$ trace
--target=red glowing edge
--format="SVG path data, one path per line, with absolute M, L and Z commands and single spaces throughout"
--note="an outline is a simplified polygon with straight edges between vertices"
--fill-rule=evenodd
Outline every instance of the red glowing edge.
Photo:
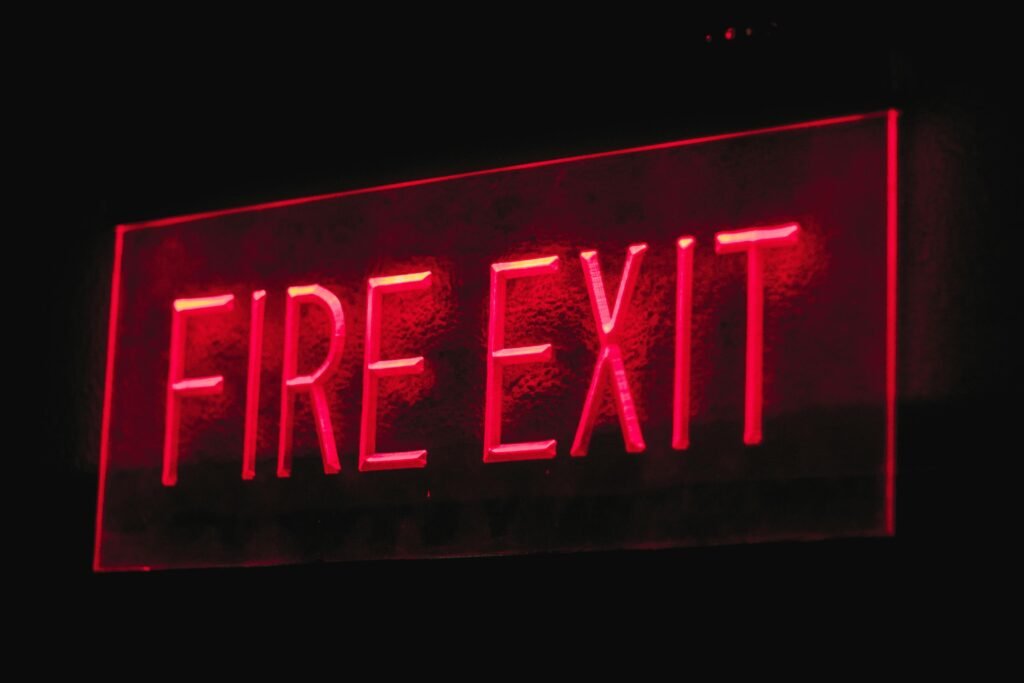
M 897 140 L 899 111 L 891 108 L 886 113 L 887 120 L 886 225 L 887 234 L 886 291 L 886 456 L 885 467 L 885 531 L 888 536 L 895 535 L 895 478 L 896 472 L 895 449 L 896 358 L 897 350 L 897 275 L 898 223 L 898 159 Z
M 453 180 L 549 166 L 650 151 L 673 148 L 766 134 L 843 124 L 885 117 L 887 112 L 868 113 L 830 118 L 740 132 L 706 136 L 677 141 L 635 147 L 612 151 L 578 155 L 543 161 L 525 163 L 490 169 L 474 171 L 332 193 L 276 201 L 242 207 L 211 211 L 121 225 L 117 230 L 126 231 L 147 228 L 164 227 L 181 223 L 252 211 L 285 207 L 361 194 L 411 187 Z
M 253 205 L 120 225 L 116 227 L 114 263 L 113 269 L 101 433 L 100 472 L 93 559 L 93 571 L 149 571 L 149 566 L 104 567 L 99 564 L 106 477 L 109 455 L 109 438 L 124 233 L 134 230 L 170 226 L 183 223 L 239 213 L 291 206 L 361 194 L 411 187 L 453 180 L 623 155 L 761 135 L 852 123 L 885 117 L 887 122 L 886 199 L 887 260 L 886 265 L 886 377 L 885 533 L 890 536 L 895 534 L 895 449 L 897 250 L 897 131 L 898 109 L 828 118 L 732 133 L 720 134 L 604 152 L 587 154 L 383 185 L 374 187 L 276 201 Z

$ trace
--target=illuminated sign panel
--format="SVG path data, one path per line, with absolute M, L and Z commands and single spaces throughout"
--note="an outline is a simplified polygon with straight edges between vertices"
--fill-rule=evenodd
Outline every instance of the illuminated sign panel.
M 117 234 L 97 522 L 96 568 L 106 570 L 665 546 L 892 533 L 895 273 L 895 111 L 688 141 L 120 227 Z

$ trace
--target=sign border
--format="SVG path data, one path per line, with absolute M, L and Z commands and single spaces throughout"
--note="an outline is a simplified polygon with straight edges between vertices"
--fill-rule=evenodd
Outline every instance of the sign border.
M 126 224 L 116 225 L 113 272 L 112 277 L 100 449 L 99 478 L 93 560 L 93 572 L 132 571 L 151 571 L 151 566 L 104 567 L 99 563 L 108 458 L 119 300 L 124 234 L 136 230 L 165 227 L 193 221 L 240 213 L 298 205 L 355 195 L 417 186 L 464 178 L 514 171 L 746 137 L 851 123 L 884 117 L 886 121 L 886 329 L 885 384 L 886 419 L 884 515 L 885 536 L 895 536 L 895 488 L 896 466 L 895 451 L 896 429 L 895 421 L 897 332 L 898 171 L 898 109 L 892 108 L 883 111 L 820 119 L 732 133 L 719 134 L 603 152 L 566 157 L 338 192 Z

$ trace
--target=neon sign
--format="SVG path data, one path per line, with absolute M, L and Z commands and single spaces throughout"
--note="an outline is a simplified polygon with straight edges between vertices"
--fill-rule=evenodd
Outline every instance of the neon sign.
M 117 233 L 97 521 L 96 568 L 105 570 L 668 545 L 893 533 L 895 359 L 895 111 L 647 147 L 120 227 Z

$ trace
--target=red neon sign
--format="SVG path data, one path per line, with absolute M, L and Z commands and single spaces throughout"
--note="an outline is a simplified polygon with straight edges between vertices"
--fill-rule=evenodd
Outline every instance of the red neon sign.
M 97 570 L 685 544 L 893 533 L 895 364 L 895 112 L 888 112 L 661 145 L 147 223 L 118 228 L 105 402 L 96 552 Z

